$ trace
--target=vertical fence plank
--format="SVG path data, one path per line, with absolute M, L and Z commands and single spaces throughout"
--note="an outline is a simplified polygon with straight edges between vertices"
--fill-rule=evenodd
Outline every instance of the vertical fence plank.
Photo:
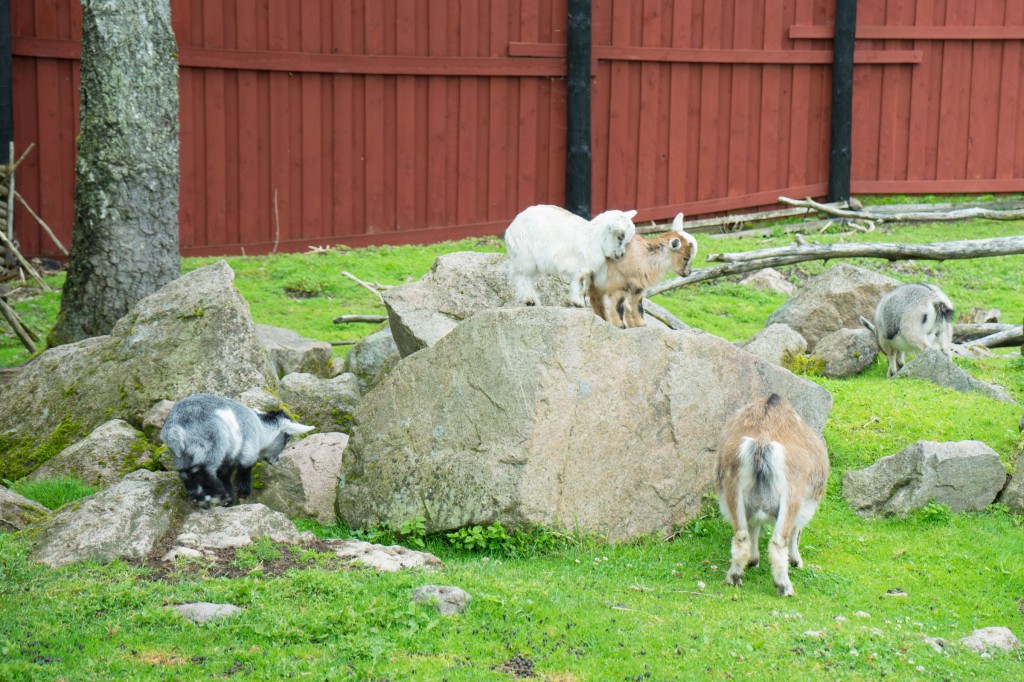
M 719 131 L 722 124 L 719 108 L 721 67 L 715 64 L 704 64 L 701 68 L 699 162 L 697 199 L 710 199 L 718 195 L 719 189 L 716 183 L 720 170 L 720 162 Z M 721 45 L 722 16 L 721 5 L 713 0 L 704 0 L 703 47 L 709 49 L 719 49 Z
M 965 177 L 966 169 L 967 139 L 961 131 L 966 130 L 969 114 L 970 89 L 967 77 L 971 70 L 972 57 L 969 44 L 965 41 L 946 41 L 943 67 L 939 125 L 939 142 L 937 166 L 938 177 L 958 179 Z M 946 26 L 958 26 L 969 25 L 973 20 L 973 3 L 951 1 L 946 4 Z
M 966 179 L 979 179 L 994 176 L 996 163 L 996 138 L 990 131 L 998 129 L 998 97 L 999 81 L 992 75 L 999 73 L 998 50 L 1002 47 L 992 41 L 975 41 L 971 48 L 973 53 L 968 104 L 966 168 L 965 175 Z M 1001 16 L 1006 3 L 996 0 L 976 0 L 975 25 L 994 26 L 998 10 Z
M 654 63 L 644 63 L 639 68 L 640 91 L 638 116 L 639 120 L 639 127 L 635 161 L 637 169 L 635 188 L 632 193 L 636 196 L 634 208 L 645 208 L 655 205 L 655 191 L 658 123 L 657 123 L 659 92 L 658 86 L 659 66 Z M 658 47 L 660 42 L 661 28 L 660 4 L 654 0 L 643 0 L 642 8 L 641 35 L 641 44 L 645 47 Z
M 690 75 L 692 67 L 686 64 L 674 64 L 669 67 L 670 71 L 669 110 L 670 120 L 669 124 L 670 130 L 668 146 L 668 190 L 666 200 L 668 204 L 681 203 L 686 199 L 687 170 L 689 166 L 688 135 L 690 88 Z M 672 31 L 671 46 L 685 49 L 690 46 L 690 38 L 691 0 L 678 0 L 672 4 Z
M 1015 151 L 1020 149 L 1019 142 L 1024 140 L 1021 128 L 1020 104 L 1021 80 L 1021 41 L 1008 41 L 1003 44 L 998 108 L 999 112 L 998 124 L 996 137 L 997 141 L 996 178 L 1004 179 L 1014 177 Z M 1024 3 L 1011 3 L 1006 6 L 1005 24 L 1009 26 L 1024 26 Z

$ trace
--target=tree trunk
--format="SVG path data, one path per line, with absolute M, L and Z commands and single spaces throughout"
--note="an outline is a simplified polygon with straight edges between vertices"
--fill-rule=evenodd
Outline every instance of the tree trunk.
M 179 276 L 178 223 L 178 133 L 177 48 L 172 28 L 169 0 L 82 0 L 81 122 L 76 169 L 75 212 L 69 266 L 58 321 L 47 342 L 56 345 L 108 333 L 136 302 Z

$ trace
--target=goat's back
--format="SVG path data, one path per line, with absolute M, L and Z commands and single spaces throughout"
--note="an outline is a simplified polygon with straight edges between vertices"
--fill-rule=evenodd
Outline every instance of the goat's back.
M 740 454 L 745 440 L 749 439 L 748 451 L 752 447 L 768 450 L 775 442 L 784 449 L 785 476 L 791 487 L 801 482 L 807 497 L 820 500 L 824 493 L 829 471 L 827 449 L 822 439 L 806 424 L 788 401 L 775 394 L 748 404 L 731 417 L 724 428 L 719 446 L 716 473 L 719 491 L 738 478 L 741 464 Z
M 254 411 L 232 400 L 218 396 L 200 393 L 188 396 L 177 402 L 169 413 L 161 432 L 161 438 L 173 455 L 177 469 L 208 465 L 215 467 L 225 458 L 237 460 L 246 443 L 254 444 L 258 453 L 258 445 L 261 441 L 259 417 Z

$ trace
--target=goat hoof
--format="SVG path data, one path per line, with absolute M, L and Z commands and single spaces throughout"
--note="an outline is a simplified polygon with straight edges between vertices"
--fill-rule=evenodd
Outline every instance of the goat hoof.
M 728 573 L 725 579 L 725 582 L 730 585 L 737 587 L 741 587 L 743 583 L 742 574 L 736 575 L 738 574 Z
M 788 597 L 792 597 L 796 595 L 791 584 L 789 583 L 781 584 L 783 583 L 776 583 L 776 588 L 779 596 Z
M 748 570 L 750 568 L 755 568 L 759 567 L 759 562 L 760 564 L 759 557 L 758 559 L 754 559 L 749 562 L 748 562 L 747 566 Z
M 524 302 L 527 307 L 532 307 L 536 306 L 536 301 L 532 300 L 528 300 Z

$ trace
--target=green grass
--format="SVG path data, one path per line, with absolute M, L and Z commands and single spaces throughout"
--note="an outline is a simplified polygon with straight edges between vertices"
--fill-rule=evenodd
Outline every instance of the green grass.
M 864 373 L 848 381 L 809 377 L 832 392 L 835 403 L 825 430 L 833 470 L 826 499 L 802 538 L 805 569 L 790 573 L 798 596 L 788 601 L 777 597 L 767 568 L 750 570 L 740 590 L 722 584 L 729 561 L 730 530 L 712 503 L 670 541 L 643 539 L 620 545 L 535 529 L 527 539 L 489 544 L 486 552 L 464 550 L 468 540 L 410 534 L 401 540 L 412 547 L 422 542 L 449 566 L 443 574 L 329 570 L 324 564 L 271 577 L 260 568 L 286 551 L 264 542 L 239 551 L 232 566 L 252 573 L 234 580 L 203 575 L 164 581 L 125 563 L 44 569 L 30 562 L 26 537 L 0 534 L 0 680 L 180 679 L 508 680 L 500 666 L 521 655 L 541 678 L 554 682 L 593 680 L 777 679 L 1024 680 L 1023 654 L 996 653 L 987 659 L 954 645 L 946 654 L 933 651 L 924 636 L 956 640 L 983 626 L 1007 626 L 1024 639 L 1024 520 L 996 504 L 984 512 L 955 514 L 935 504 L 904 518 L 864 519 L 852 512 L 841 496 L 841 474 L 899 450 L 915 440 L 982 439 L 1010 466 L 1024 444 L 1017 428 L 1022 408 L 912 380 L 887 381 L 882 357 Z M 257 322 L 289 327 L 306 336 L 330 340 L 366 335 L 375 325 L 332 325 L 338 314 L 382 312 L 373 295 L 340 275 L 344 269 L 367 281 L 396 284 L 421 276 L 441 253 L 469 249 L 501 251 L 500 240 L 487 240 L 422 247 L 392 247 L 228 260 Z M 935 281 L 959 309 L 999 307 L 1006 322 L 1024 319 L 1024 256 L 959 261 L 894 263 L 865 259 L 855 262 L 904 281 Z M 752 336 L 785 297 L 740 287 L 736 278 L 668 292 L 658 301 L 688 323 L 735 341 Z M 823 235 L 812 240 L 925 242 L 1024 234 L 1024 223 L 976 222 L 889 228 L 865 235 Z M 1024 405 L 1024 360 L 1015 349 L 986 360 L 956 360 L 975 377 L 1002 385 Z M 411 590 L 425 584 L 457 585 L 474 596 L 465 614 L 445 619 L 426 606 L 409 604 Z M 230 602 L 246 612 L 225 622 L 193 626 L 167 608 L 191 601 Z M 699 234 L 701 268 L 707 253 L 784 246 L 791 238 L 715 239 Z M 44 332 L 56 312 L 56 300 L 19 300 L 18 310 L 39 306 L 34 328 Z M 814 262 L 783 269 L 795 282 L 821 272 L 827 265 Z M 299 524 L 324 537 L 350 537 L 349 529 Z M 384 542 L 395 540 L 394 530 L 368 529 L 355 534 Z M 211 262 L 189 259 L 185 270 Z M 0 363 L 18 359 L 0 349 Z M 898 587 L 907 597 L 885 596 Z
M 58 509 L 64 505 L 95 493 L 98 490 L 75 478 L 56 478 L 45 480 L 36 481 L 24 479 L 16 482 L 4 481 L 4 485 L 15 492 L 52 510 Z

